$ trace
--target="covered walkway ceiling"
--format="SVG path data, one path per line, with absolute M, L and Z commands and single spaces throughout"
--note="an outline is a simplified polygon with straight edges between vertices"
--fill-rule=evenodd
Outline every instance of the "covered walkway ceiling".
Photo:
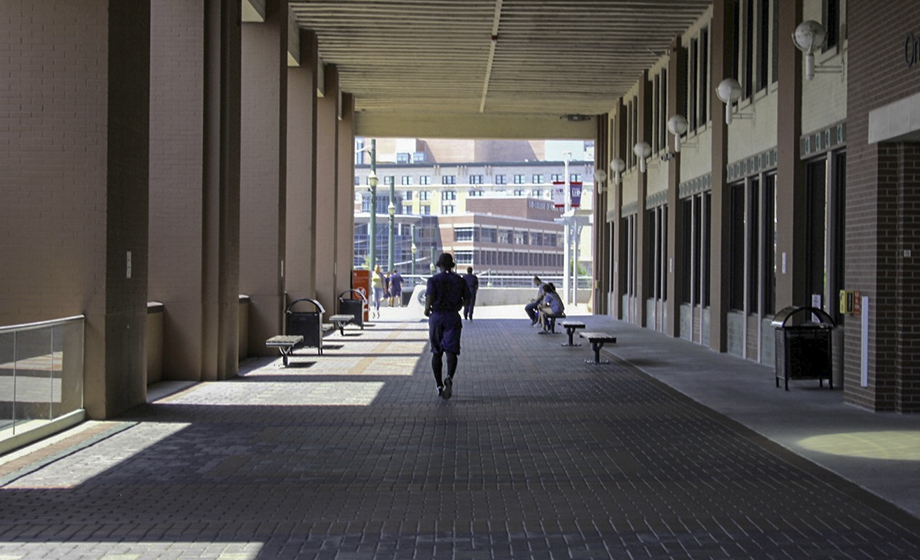
M 532 137 L 540 129 L 543 137 L 594 137 L 593 121 L 572 121 L 570 115 L 598 115 L 612 110 L 614 102 L 634 84 L 641 71 L 652 66 L 667 49 L 671 40 L 692 24 L 710 6 L 710 0 L 290 0 L 291 9 L 300 27 L 317 32 L 321 60 L 338 68 L 341 88 L 355 95 L 357 133 L 364 135 L 468 137 Z

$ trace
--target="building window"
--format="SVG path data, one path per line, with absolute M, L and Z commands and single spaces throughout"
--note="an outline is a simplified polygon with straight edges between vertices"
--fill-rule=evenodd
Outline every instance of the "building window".
M 543 245 L 543 232 L 533 232 L 531 236 L 531 241 L 532 245 L 541 246 Z
M 468 197 L 482 197 L 484 193 L 484 191 L 480 189 L 469 189 L 468 192 Z
M 570 174 L 570 182 L 574 183 L 581 182 L 582 180 L 582 175 L 573 173 L 574 174 Z
M 841 18 L 840 15 L 840 0 L 823 0 L 822 12 L 823 18 L 823 24 L 827 32 L 826 41 L 822 53 L 835 49 L 839 43 Z
M 730 277 L 730 310 L 744 310 L 745 268 L 745 208 L 744 183 L 730 185 L 730 206 L 731 210 L 730 219 L 730 261 L 729 265 Z
M 404 163 L 409 163 L 411 162 L 411 158 L 409 153 L 397 153 L 397 157 L 396 159 L 397 163 L 406 164 Z
M 360 181 L 361 181 L 360 177 L 356 176 L 354 180 L 354 185 L 356 186 L 360 186 Z
M 455 251 L 456 263 L 459 265 L 472 265 L 474 262 L 473 255 L 473 251 Z
M 422 185 L 430 185 L 431 183 L 431 177 L 427 175 L 423 175 L 419 177 L 419 184 Z
M 442 205 L 441 210 L 441 214 L 444 215 L 455 214 L 455 206 L 451 204 L 449 205 Z
M 457 191 L 453 190 L 446 190 L 442 192 L 441 196 L 442 200 L 456 200 L 457 198 Z
M 513 176 L 513 180 L 514 184 L 524 184 L 525 182 L 524 175 L 522 174 L 516 174 Z
M 564 181 L 564 177 L 563 174 L 552 174 L 551 177 L 551 181 L 555 182 L 559 182 Z
M 749 212 L 750 220 L 749 237 L 747 245 L 749 266 L 748 275 L 748 313 L 754 314 L 759 312 L 759 297 L 760 265 L 761 256 L 758 237 L 760 230 L 760 185 L 759 178 L 753 178 L 749 190 Z
M 402 176 L 401 179 L 401 184 L 404 185 L 412 185 L 413 183 L 412 178 L 413 180 L 412 176 Z
M 395 178 L 394 176 L 385 176 L 383 179 L 383 184 L 385 185 L 389 185 L 394 184 Z
M 419 200 L 427 201 L 430 200 L 430 191 L 424 190 L 420 191 L 419 192 Z
M 535 184 L 542 184 L 544 181 L 544 176 L 541 174 L 534 174 L 532 177 L 532 183 Z
M 402 208 L 401 214 L 408 215 L 412 215 L 412 206 L 410 205 L 403 205 Z
M 469 184 L 483 184 L 483 176 L 481 175 L 470 175 L 469 178 Z
M 542 189 L 533 189 L 531 192 L 531 196 L 535 198 L 541 198 L 543 193 Z
M 698 68 L 699 38 L 692 38 L 690 42 L 688 65 L 688 78 L 689 82 L 687 92 L 687 117 L 689 125 L 688 130 L 694 130 L 698 127 L 699 123 L 697 116 L 697 111 L 698 105 L 697 98 L 699 87 Z
M 765 90 L 769 83 L 769 75 L 770 65 L 769 50 L 771 38 L 770 29 L 770 24 L 771 20 L 770 13 L 772 0 L 758 0 L 757 51 L 757 91 Z
M 451 185 L 456 184 L 456 176 L 454 175 L 443 175 L 441 179 L 442 179 L 441 183 L 444 185 Z
M 495 175 L 495 184 L 507 184 L 506 177 L 505 175 Z
M 516 196 L 524 196 L 524 190 L 522 189 L 514 189 L 513 191 L 513 195 Z
M 426 160 L 426 156 L 424 152 L 417 152 L 413 154 L 412 159 L 414 163 L 424 163 Z
M 706 125 L 709 119 L 708 114 L 710 95 L 710 88 L 711 80 L 709 66 L 709 49 L 710 45 L 708 28 L 704 28 L 700 31 L 699 54 L 699 61 L 698 65 L 699 69 L 698 86 L 698 126 Z
M 413 193 L 411 190 L 407 190 L 402 193 L 404 202 L 405 201 L 411 201 L 413 198 Z
M 473 227 L 454 227 L 454 240 L 457 242 L 467 242 L 476 241 L 475 231 Z
M 431 213 L 430 205 L 421 205 L 420 208 L 420 215 L 430 215 Z

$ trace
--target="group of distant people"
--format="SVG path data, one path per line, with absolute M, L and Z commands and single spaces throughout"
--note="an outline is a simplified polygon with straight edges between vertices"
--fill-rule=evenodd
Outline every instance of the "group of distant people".
M 542 332 L 546 332 L 549 328 L 550 316 L 558 316 L 564 313 L 565 306 L 553 283 L 544 283 L 538 276 L 534 276 L 533 281 L 534 285 L 537 289 L 536 297 L 532 299 L 524 308 L 526 313 L 531 320 L 531 326 L 535 325 L 540 321 L 542 328 Z
M 372 285 L 374 297 L 374 317 L 379 318 L 381 302 L 386 298 L 388 307 L 402 307 L 402 292 L 403 278 L 396 269 L 389 272 L 382 271 L 380 266 L 376 265 L 372 279 Z

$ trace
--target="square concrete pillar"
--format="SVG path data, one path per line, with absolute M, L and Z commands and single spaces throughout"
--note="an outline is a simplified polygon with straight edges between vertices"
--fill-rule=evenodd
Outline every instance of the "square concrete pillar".
M 330 316 L 335 310 L 336 283 L 335 274 L 338 203 L 337 193 L 338 187 L 338 161 L 339 97 L 337 69 L 333 66 L 326 66 L 324 73 L 324 95 L 317 102 L 317 180 L 315 192 L 315 236 L 314 240 L 316 287 L 316 299 L 321 302 Z M 351 149 L 347 157 L 351 160 Z M 353 208 L 349 204 L 349 212 Z
M 677 151 L 668 162 L 668 230 L 667 249 L 668 255 L 667 272 L 668 276 L 667 291 L 667 320 L 664 331 L 671 337 L 680 337 L 681 288 L 686 272 L 678 258 L 682 254 L 684 245 L 679 237 L 683 231 L 683 215 L 681 211 L 681 201 L 679 196 L 681 153 Z M 679 37 L 671 42 L 668 69 L 668 75 L 672 77 L 668 82 L 668 107 L 677 108 L 686 107 L 687 51 L 682 45 Z M 680 111 L 672 109 L 672 115 L 665 115 L 666 119 Z M 669 133 L 668 139 L 669 147 L 674 140 Z
M 354 97 L 350 94 L 342 93 L 342 116 L 338 124 L 338 174 L 337 209 L 335 277 L 335 295 L 351 288 L 351 273 L 354 257 L 354 157 L 350 156 L 354 151 Z
M 0 272 L 0 324 L 7 325 L 85 314 L 84 406 L 92 419 L 110 417 L 145 401 L 145 347 L 147 284 L 148 147 L 150 20 L 150 4 L 99 0 L 76 3 L 52 3 L 12 0 L 3 3 L 4 16 L 0 20 L 0 72 L 5 77 L 0 101 L 0 136 L 16 140 L 0 148 L 0 222 L 3 232 L 0 261 L 8 264 Z
M 307 297 L 315 298 L 314 227 L 314 193 L 316 186 L 316 132 L 318 43 L 314 32 L 300 30 L 300 65 L 288 68 L 287 201 L 285 267 L 285 287 L 289 301 Z
M 248 345 L 252 355 L 275 355 L 274 350 L 265 347 L 264 340 L 283 332 L 283 313 L 285 306 L 283 273 L 285 251 L 287 155 L 287 85 L 288 9 L 286 0 L 267 0 L 264 23 L 242 23 L 242 80 L 240 223 L 240 290 L 250 297 Z

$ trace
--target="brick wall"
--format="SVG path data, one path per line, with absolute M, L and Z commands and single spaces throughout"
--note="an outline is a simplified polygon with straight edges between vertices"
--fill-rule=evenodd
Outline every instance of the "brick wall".
M 849 34 L 847 110 L 848 136 L 846 214 L 846 288 L 857 290 L 870 297 L 869 387 L 860 388 L 860 331 L 857 327 L 846 331 L 845 370 L 846 401 L 877 410 L 917 410 L 917 376 L 912 371 L 907 348 L 920 322 L 920 315 L 902 306 L 914 297 L 913 266 L 903 260 L 903 248 L 915 242 L 918 232 L 906 226 L 904 210 L 899 205 L 913 203 L 908 187 L 914 171 L 904 163 L 913 147 L 868 144 L 868 117 L 870 111 L 920 91 L 920 68 L 907 68 L 904 56 L 904 42 L 908 34 L 920 32 L 920 11 L 913 0 L 894 0 L 885 4 L 885 10 L 878 10 L 878 3 L 870 0 L 853 0 L 848 3 Z

